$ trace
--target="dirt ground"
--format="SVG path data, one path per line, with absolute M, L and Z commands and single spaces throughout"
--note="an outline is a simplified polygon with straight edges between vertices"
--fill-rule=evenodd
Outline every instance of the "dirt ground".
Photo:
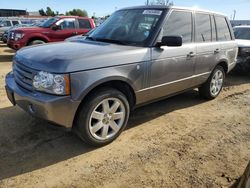
M 86 146 L 73 134 L 43 121 L 35 119 L 16 107 L 12 107 L 5 94 L 4 85 L 4 77 L 11 69 L 11 60 L 13 52 L 0 43 L 0 187 L 113 187 L 231 187 L 242 174 L 250 159 L 250 76 L 243 76 L 229 75 L 226 81 L 226 85 L 222 93 L 216 100 L 206 101 L 199 98 L 197 91 L 191 91 L 175 97 L 137 109 L 131 116 L 128 127 L 120 137 L 114 143 L 102 148 L 91 148 Z

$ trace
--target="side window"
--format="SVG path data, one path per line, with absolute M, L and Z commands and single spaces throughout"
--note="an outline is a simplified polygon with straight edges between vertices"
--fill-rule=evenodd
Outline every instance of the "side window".
M 192 41 L 192 13 L 190 12 L 177 11 L 173 11 L 165 24 L 163 34 L 164 36 L 179 35 L 183 37 L 183 43 L 191 43 Z
M 212 41 L 216 41 L 217 39 L 216 34 L 216 30 L 214 17 L 212 14 L 210 18 L 211 18 L 212 35 Z
M 210 20 L 210 16 L 208 14 L 196 13 L 195 25 L 196 27 L 196 42 L 210 42 L 212 38 L 211 27 Z
M 3 21 L 2 23 L 4 27 L 8 27 L 12 26 L 10 21 Z
M 61 20 L 59 21 L 59 25 L 60 25 L 62 30 L 71 29 L 75 29 L 76 28 L 75 25 L 75 19 L 63 19 L 65 20 Z
M 225 17 L 215 16 L 216 25 L 217 29 L 218 41 L 227 41 L 232 40 L 231 35 L 229 30 L 228 25 L 226 21 Z
M 78 19 L 79 24 L 79 28 L 82 29 L 91 29 L 91 26 L 89 20 L 85 19 Z
M 19 22 L 17 21 L 12 21 L 13 26 L 19 24 Z

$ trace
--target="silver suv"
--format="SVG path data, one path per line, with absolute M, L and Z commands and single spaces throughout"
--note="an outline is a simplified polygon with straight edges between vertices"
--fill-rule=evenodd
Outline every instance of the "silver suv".
M 32 115 L 72 129 L 87 143 L 96 146 L 100 146 L 110 143 L 119 136 L 126 126 L 130 112 L 138 106 L 168 97 L 193 88 L 199 88 L 200 95 L 207 99 L 213 99 L 218 96 L 222 88 L 226 74 L 235 66 L 238 49 L 230 23 L 225 16 L 214 12 L 194 10 L 185 8 L 158 6 L 143 6 L 122 9 L 114 13 L 106 22 L 101 25 L 84 40 L 41 45 L 33 47 L 28 47 L 18 51 L 13 60 L 13 71 L 6 76 L 6 91 L 11 102 L 19 106 Z

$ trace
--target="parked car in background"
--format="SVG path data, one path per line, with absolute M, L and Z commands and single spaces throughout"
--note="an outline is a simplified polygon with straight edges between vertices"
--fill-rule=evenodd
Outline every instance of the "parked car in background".
M 49 19 L 38 26 L 37 27 L 27 28 L 19 28 L 14 30 L 10 32 L 10 37 L 7 42 L 9 47 L 15 50 L 19 50 L 21 48 L 25 46 L 40 44 L 51 42 L 55 42 L 62 41 L 69 37 L 81 34 L 85 34 L 95 27 L 94 21 L 92 19 L 88 18 L 73 16 L 60 16 L 56 17 L 50 18 Z
M 2 20 L 0 23 L 0 40 L 2 40 L 3 33 L 9 29 L 10 28 L 16 25 L 21 24 L 22 24 L 20 20 L 16 19 L 14 20 L 4 19 L 6 20 Z
M 4 43 L 7 43 L 8 38 L 10 34 L 10 30 L 11 31 L 17 28 L 29 27 L 36 26 L 33 24 L 18 24 L 16 25 L 12 27 L 11 27 L 3 33 L 2 40 Z
M 122 9 L 117 11 L 84 40 L 41 45 L 22 49 L 17 52 L 13 61 L 13 71 L 6 76 L 6 90 L 9 100 L 34 116 L 39 117 L 74 130 L 80 138 L 90 145 L 101 146 L 110 143 L 119 136 L 126 126 L 131 110 L 139 106 L 177 94 L 198 87 L 201 97 L 212 100 L 217 97 L 222 89 L 226 73 L 230 72 L 235 66 L 238 49 L 230 23 L 226 16 L 218 13 L 193 9 L 162 6 L 141 6 Z M 56 20 L 51 20 L 47 26 L 51 28 L 60 28 Z
M 236 72 L 241 73 L 250 73 L 250 26 L 238 26 L 234 27 L 234 32 L 236 40 L 238 44 L 239 50 L 237 63 L 235 69 Z

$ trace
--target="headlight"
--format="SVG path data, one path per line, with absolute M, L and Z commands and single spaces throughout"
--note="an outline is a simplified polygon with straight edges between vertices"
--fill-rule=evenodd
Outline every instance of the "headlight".
M 17 41 L 23 38 L 24 34 L 22 33 L 15 33 L 14 38 L 15 41 Z
M 244 53 L 250 53 L 250 48 L 246 47 L 242 47 L 244 48 L 241 48 L 241 52 Z
M 59 74 L 53 74 L 41 71 L 38 74 L 34 76 L 33 81 L 33 86 L 36 90 L 41 91 L 52 94 L 61 95 L 70 95 L 70 79 L 68 74 L 63 74 L 65 75 Z

